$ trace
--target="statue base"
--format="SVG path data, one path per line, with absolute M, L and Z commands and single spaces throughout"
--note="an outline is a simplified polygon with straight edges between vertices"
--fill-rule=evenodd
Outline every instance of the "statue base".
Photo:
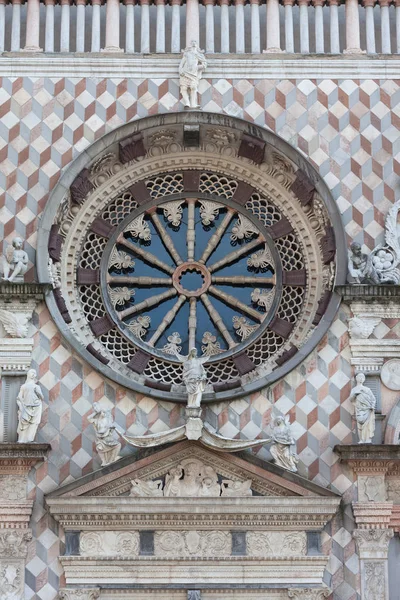
M 187 439 L 192 440 L 198 440 L 201 438 L 203 429 L 203 423 L 202 419 L 198 418 L 194 418 L 190 417 L 187 421 L 185 431 Z

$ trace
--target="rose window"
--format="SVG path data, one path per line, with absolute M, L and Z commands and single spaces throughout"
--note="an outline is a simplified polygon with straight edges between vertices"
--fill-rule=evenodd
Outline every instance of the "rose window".
M 345 260 L 337 209 L 318 180 L 313 181 L 305 174 L 303 161 L 292 148 L 286 156 L 267 132 L 262 132 L 267 141 L 244 134 L 242 122 L 231 119 L 216 127 L 209 124 L 206 115 L 184 115 L 200 124 L 196 148 L 185 147 L 184 129 L 172 125 L 153 128 L 147 122 L 141 132 L 99 143 L 99 151 L 91 150 L 91 159 L 55 191 L 38 234 L 45 252 L 39 253 L 38 270 L 42 281 L 50 281 L 54 287 L 47 304 L 64 336 L 85 359 L 111 379 L 140 392 L 169 400 L 185 401 L 182 366 L 176 354 L 187 354 L 192 347 L 210 358 L 205 365 L 208 379 L 203 401 L 251 393 L 286 373 L 319 343 L 338 307 L 333 290 L 339 260 Z

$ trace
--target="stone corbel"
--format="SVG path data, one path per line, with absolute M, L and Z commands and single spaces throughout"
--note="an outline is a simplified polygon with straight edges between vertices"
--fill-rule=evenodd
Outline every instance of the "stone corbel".
M 33 347 L 33 338 L 28 337 L 30 320 L 38 303 L 44 299 L 46 289 L 50 286 L 34 283 L 16 283 L 2 282 L 0 286 L 0 372 L 8 375 L 23 374 L 29 369 Z

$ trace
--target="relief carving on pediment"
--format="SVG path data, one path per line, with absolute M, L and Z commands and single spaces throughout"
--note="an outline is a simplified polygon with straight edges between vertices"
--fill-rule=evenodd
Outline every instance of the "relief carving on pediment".
M 130 494 L 131 497 L 141 497 L 145 496 L 154 497 L 217 497 L 221 496 L 240 497 L 252 496 L 251 484 L 252 480 L 240 481 L 236 481 L 228 479 L 224 479 L 220 482 L 217 472 L 210 465 L 206 465 L 198 459 L 192 458 L 188 458 L 182 460 L 178 465 L 171 467 L 165 477 L 165 482 L 161 479 L 152 480 L 136 479 L 132 480 Z

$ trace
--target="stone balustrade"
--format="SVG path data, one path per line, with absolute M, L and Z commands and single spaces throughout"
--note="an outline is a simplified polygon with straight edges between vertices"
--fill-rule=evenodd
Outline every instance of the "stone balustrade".
M 209 53 L 257 54 L 262 53 L 339 54 L 356 55 L 361 53 L 390 55 L 400 53 L 400 0 L 361 0 L 264 0 L 185 0 L 105 0 L 0 0 L 0 52 L 61 53 L 178 53 L 194 39 Z

